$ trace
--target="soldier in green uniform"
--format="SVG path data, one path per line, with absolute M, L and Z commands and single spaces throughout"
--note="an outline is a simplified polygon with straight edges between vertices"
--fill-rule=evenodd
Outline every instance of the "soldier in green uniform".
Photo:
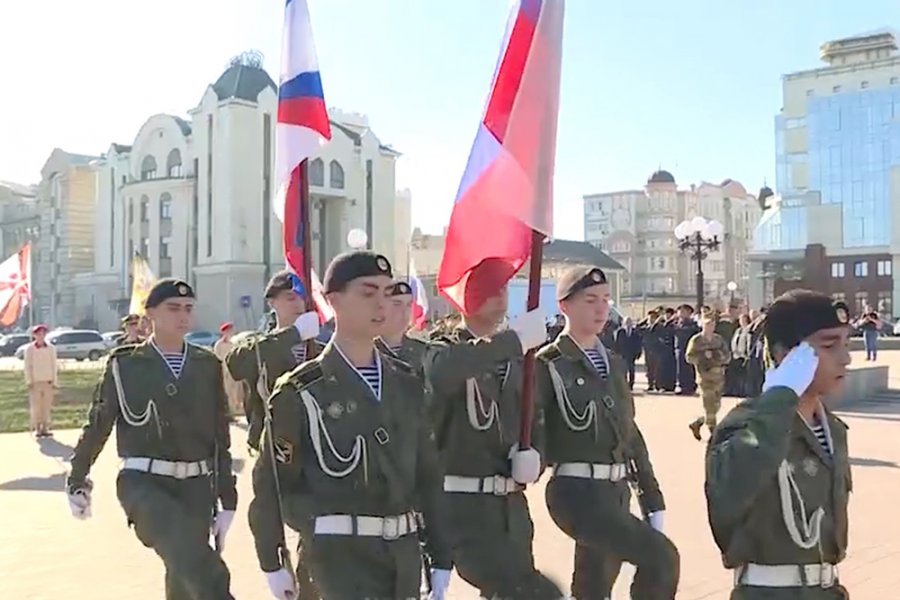
M 665 504 L 651 464 L 645 441 L 634 419 L 635 409 L 623 359 L 606 348 L 597 337 L 608 319 L 610 291 L 605 273 L 599 268 L 578 267 L 567 270 L 558 278 L 557 297 L 567 325 L 557 338 L 538 353 L 536 400 L 545 406 L 546 462 L 553 465 L 553 475 L 546 488 L 547 507 L 555 523 L 577 543 L 571 592 L 578 600 L 602 600 L 609 597 L 623 561 L 637 566 L 630 597 L 640 600 L 674 599 L 679 579 L 679 555 L 673 543 L 662 533 Z M 636 487 L 644 521 L 630 514 L 630 482 Z
M 91 484 L 88 474 L 115 424 L 117 433 L 117 451 L 124 461 L 116 483 L 118 499 L 139 540 L 158 554 L 166 567 L 165 592 L 167 600 L 231 600 L 229 571 L 217 552 L 209 546 L 211 528 L 220 551 L 238 503 L 232 467 L 227 403 L 222 380 L 221 364 L 212 352 L 183 341 L 193 322 L 194 292 L 186 282 L 166 278 L 156 283 L 146 299 L 146 310 L 153 323 L 153 336 L 141 344 L 114 349 L 97 388 L 88 421 L 73 453 L 67 487 L 70 508 L 77 518 L 91 516 Z M 221 501 L 221 511 L 214 510 Z
M 265 296 L 276 315 L 276 328 L 264 335 L 251 337 L 234 348 L 224 360 L 234 380 L 244 382 L 247 389 L 245 396 L 245 414 L 249 426 L 248 435 L 248 444 L 253 451 L 258 451 L 265 415 L 263 403 L 271 392 L 278 377 L 306 361 L 309 343 L 319 334 L 319 319 L 316 311 L 307 311 L 306 302 L 300 282 L 296 275 L 288 271 L 282 271 L 272 277 L 265 290 Z
M 794 290 L 777 298 L 767 313 L 764 332 L 768 357 L 776 366 L 766 374 L 762 396 L 742 402 L 728 414 L 714 431 L 706 452 L 706 493 L 709 522 L 726 568 L 734 570 L 734 586 L 730 600 L 836 600 L 850 597 L 838 580 L 836 565 L 845 558 L 848 539 L 848 499 L 852 487 L 847 444 L 847 426 L 823 404 L 823 399 L 840 389 L 849 363 L 849 326 L 840 320 L 830 298 L 818 292 Z
M 143 342 L 144 338 L 141 334 L 140 328 L 141 324 L 141 317 L 136 314 L 130 314 L 122 318 L 121 324 L 123 331 L 116 339 L 116 345 L 119 346 L 139 344 Z
M 399 281 L 394 284 L 389 292 L 390 296 L 388 314 L 383 334 L 376 339 L 379 349 L 392 354 L 412 367 L 417 371 L 421 373 L 422 365 L 422 359 L 427 345 L 425 341 L 409 336 L 408 334 L 412 313 L 412 288 L 407 282 Z
M 730 344 L 715 331 L 716 321 L 711 315 L 704 315 L 701 319 L 701 332 L 693 336 L 687 344 L 686 360 L 695 367 L 700 381 L 701 397 L 704 409 L 704 416 L 699 417 L 688 426 L 696 440 L 701 440 L 701 428 L 705 423 L 710 432 L 715 429 L 720 408 L 725 380 L 726 368 L 731 359 Z
M 461 577 L 481 591 L 485 598 L 558 599 L 563 595 L 558 586 L 535 569 L 532 547 L 533 525 L 524 491 L 525 485 L 536 481 L 540 474 L 540 453 L 533 448 L 518 449 L 522 380 L 521 363 L 524 353 L 546 342 L 546 328 L 541 311 L 528 312 L 512 321 L 508 330 L 497 331 L 507 312 L 508 265 L 499 261 L 485 261 L 472 271 L 465 289 L 467 312 L 458 328 L 430 342 L 423 362 L 441 458 L 446 470 L 442 488 L 446 491 L 454 566 Z M 534 445 L 540 449 L 540 427 L 535 427 Z M 535 424 L 540 422 L 540 410 L 537 406 Z
M 417 532 L 422 525 L 416 513 L 421 512 L 429 538 L 429 550 L 434 568 L 430 575 L 435 598 L 441 599 L 449 583 L 451 563 L 439 514 L 442 501 L 441 476 L 432 430 L 426 414 L 423 381 L 407 364 L 377 350 L 374 341 L 384 327 L 392 285 L 390 264 L 382 255 L 361 251 L 337 256 L 326 271 L 324 291 L 335 312 L 335 334 L 322 353 L 279 379 L 270 401 L 272 437 L 265 439 L 267 450 L 253 468 L 254 492 L 249 518 L 259 560 L 274 598 L 285 600 L 294 597 L 292 575 L 279 558 L 284 538 L 278 508 L 289 526 L 300 532 L 304 545 L 304 556 L 323 600 L 350 600 L 418 597 L 421 579 L 422 559 Z

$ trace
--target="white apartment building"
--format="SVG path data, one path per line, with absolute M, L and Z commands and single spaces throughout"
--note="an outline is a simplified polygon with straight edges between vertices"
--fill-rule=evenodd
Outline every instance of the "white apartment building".
M 277 87 L 253 53 L 236 58 L 214 84 L 209 85 L 187 119 L 161 114 L 150 117 L 140 128 L 131 145 L 112 144 L 97 166 L 94 245 L 95 271 L 75 278 L 79 311 L 90 314 L 101 328 L 114 328 L 129 304 L 131 283 L 130 262 L 136 252 L 145 257 L 156 275 L 182 277 L 195 286 L 199 328 L 211 330 L 227 319 L 242 327 L 253 327 L 264 310 L 263 288 L 270 275 L 283 267 L 281 224 L 273 214 L 275 124 L 277 113 Z M 370 248 L 387 256 L 403 273 L 407 262 L 411 200 L 409 191 L 395 191 L 395 163 L 401 154 L 380 142 L 363 115 L 331 110 L 332 139 L 309 164 L 311 196 L 311 239 L 313 267 L 321 274 L 332 257 L 347 250 L 347 233 L 356 227 L 367 232 Z
M 694 296 L 696 265 L 679 248 L 673 230 L 681 221 L 699 216 L 720 221 L 724 225 L 725 240 L 718 250 L 710 252 L 703 264 L 705 295 L 711 298 L 725 298 L 728 282 L 733 281 L 738 285 L 738 295 L 746 298 L 749 274 L 745 260 L 761 210 L 756 198 L 738 182 L 728 179 L 719 184 L 703 183 L 679 190 L 671 173 L 660 169 L 651 175 L 643 189 L 590 194 L 584 196 L 584 240 L 600 248 L 625 267 L 627 275 L 623 284 L 622 297 L 651 296 Z

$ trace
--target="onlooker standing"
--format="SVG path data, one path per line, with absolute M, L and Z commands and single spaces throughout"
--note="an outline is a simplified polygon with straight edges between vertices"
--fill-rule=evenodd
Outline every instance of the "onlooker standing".
M 30 415 L 30 425 L 37 438 L 51 437 L 51 413 L 54 391 L 58 386 L 58 374 L 57 355 L 54 347 L 46 343 L 45 338 L 48 328 L 44 325 L 36 325 L 33 330 L 32 334 L 34 341 L 27 345 L 24 352 L 24 368 L 25 382 L 29 393 Z
M 731 340 L 732 359 L 726 370 L 726 378 L 725 395 L 743 397 L 753 397 L 747 384 L 749 362 L 753 351 L 753 337 L 751 329 L 751 320 L 749 315 L 744 314 L 739 317 L 739 324 Z
M 630 389 L 633 389 L 635 377 L 635 363 L 642 353 L 642 338 L 641 331 L 634 324 L 632 318 L 626 316 L 623 320 L 621 328 L 616 332 L 613 348 L 624 360 L 627 368 L 627 380 Z
M 877 357 L 878 336 L 882 327 L 882 323 L 877 312 L 866 306 L 865 314 L 857 321 L 857 328 L 862 332 L 866 354 L 866 361 L 875 361 Z

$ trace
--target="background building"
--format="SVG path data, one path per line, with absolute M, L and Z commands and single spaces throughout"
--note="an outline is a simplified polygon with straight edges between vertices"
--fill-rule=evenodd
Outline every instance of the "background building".
M 271 274 L 283 268 L 281 224 L 273 213 L 275 124 L 277 113 L 277 89 L 257 54 L 247 53 L 234 59 L 213 85 L 209 85 L 187 120 L 173 115 L 154 115 L 144 123 L 130 145 L 112 144 L 98 166 L 96 204 L 94 208 L 96 269 L 77 280 L 79 311 L 93 316 L 103 329 L 115 327 L 130 298 L 130 259 L 136 252 L 145 257 L 156 275 L 182 277 L 192 283 L 198 295 L 198 328 L 211 329 L 227 319 L 243 327 L 254 327 L 264 310 L 263 288 Z M 408 191 L 398 193 L 395 188 L 395 163 L 400 154 L 379 141 L 363 115 L 331 110 L 332 139 L 309 164 L 311 196 L 311 238 L 313 266 L 321 274 L 332 257 L 348 249 L 345 238 L 352 228 L 366 230 L 370 248 L 387 256 L 402 274 L 406 271 L 411 199 Z
M 900 62 L 895 33 L 883 31 L 827 42 L 819 48 L 824 67 L 783 75 L 783 106 L 775 119 L 777 176 L 776 192 L 756 231 L 751 257 L 754 275 L 750 298 L 758 305 L 792 287 L 818 282 L 818 289 L 845 300 L 859 312 L 867 304 L 878 305 L 891 316 L 900 289 L 892 274 L 900 265 L 900 211 L 893 208 L 900 200 Z
M 703 183 L 679 190 L 672 174 L 664 170 L 658 170 L 650 176 L 644 189 L 584 195 L 585 240 L 603 250 L 627 269 L 622 288 L 623 302 L 628 298 L 658 298 L 664 303 L 683 298 L 695 299 L 695 264 L 679 250 L 673 230 L 681 221 L 699 216 L 720 221 L 724 225 L 725 240 L 717 251 L 711 252 L 703 264 L 705 295 L 712 301 L 729 297 L 727 282 L 734 281 L 738 286 L 737 296 L 746 296 L 749 283 L 749 272 L 746 265 L 746 257 L 761 210 L 757 199 L 738 182 L 728 179 L 719 184 Z
M 7 182 L 0 182 L 0 252 L 3 260 L 14 254 L 28 242 L 34 242 L 40 237 L 40 218 L 37 212 L 37 195 L 38 191 L 36 187 Z
M 76 307 L 76 294 L 73 282 L 79 274 L 92 272 L 94 264 L 94 206 L 96 191 L 96 167 L 94 163 L 99 157 L 68 153 L 58 148 L 53 150 L 42 169 L 36 209 L 40 219 L 40 235 L 35 246 L 32 270 L 35 320 L 53 325 L 90 325 L 90 315 Z

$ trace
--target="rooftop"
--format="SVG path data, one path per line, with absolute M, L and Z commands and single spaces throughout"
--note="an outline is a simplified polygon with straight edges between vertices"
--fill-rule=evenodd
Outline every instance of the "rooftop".
M 624 271 L 625 267 L 598 248 L 587 242 L 571 240 L 554 239 L 543 246 L 543 260 L 544 264 L 550 263 L 568 265 L 590 265 L 611 271 Z

